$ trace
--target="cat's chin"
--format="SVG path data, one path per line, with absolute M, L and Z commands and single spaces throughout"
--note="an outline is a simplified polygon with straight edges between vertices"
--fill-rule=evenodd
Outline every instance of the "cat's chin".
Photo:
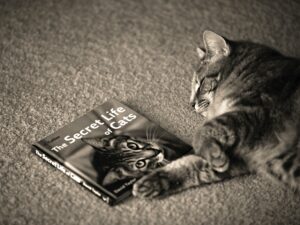
M 202 116 L 206 118 L 207 116 L 207 111 L 204 111 L 200 113 Z
M 207 117 L 207 113 L 208 115 L 207 110 L 202 110 L 204 109 L 200 110 L 196 110 L 198 109 L 195 110 L 196 112 L 197 113 L 204 117 Z

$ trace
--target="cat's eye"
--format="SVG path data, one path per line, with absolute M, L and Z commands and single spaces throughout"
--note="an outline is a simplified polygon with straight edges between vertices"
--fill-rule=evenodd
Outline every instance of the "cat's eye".
M 145 167 L 146 163 L 144 160 L 140 160 L 136 162 L 135 166 L 140 169 L 141 168 Z
M 139 149 L 139 146 L 135 143 L 127 143 L 127 147 L 133 150 L 135 150 Z

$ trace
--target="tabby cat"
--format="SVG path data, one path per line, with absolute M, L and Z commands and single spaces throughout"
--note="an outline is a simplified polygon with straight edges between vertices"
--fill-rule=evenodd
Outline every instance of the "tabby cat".
M 197 49 L 200 60 L 199 66 L 195 72 L 192 83 L 192 90 L 190 102 L 195 111 L 206 117 L 204 124 L 194 136 L 193 146 L 195 154 L 185 156 L 143 177 L 134 185 L 133 194 L 140 197 L 151 198 L 161 195 L 167 194 L 203 184 L 221 181 L 227 178 L 251 172 L 257 172 L 288 186 L 295 190 L 300 190 L 300 90 L 300 65 L 299 60 L 287 57 L 268 47 L 256 43 L 230 41 L 210 31 L 205 31 L 203 35 L 205 49 Z
M 122 180 L 135 177 L 140 177 L 145 172 L 164 165 L 168 162 L 164 157 L 164 151 L 163 146 L 160 146 L 154 139 L 152 140 L 144 139 L 140 137 L 136 138 L 125 135 L 118 135 L 118 136 L 87 138 L 81 140 L 95 148 L 95 153 L 92 157 L 92 163 L 98 174 L 98 182 L 105 186 L 109 185 Z

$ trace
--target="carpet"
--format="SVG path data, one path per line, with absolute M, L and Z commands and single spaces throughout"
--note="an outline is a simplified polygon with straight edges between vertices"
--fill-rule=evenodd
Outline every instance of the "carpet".
M 291 191 L 278 187 L 259 176 L 253 175 L 235 178 L 224 182 L 196 188 L 159 200 L 147 201 L 142 199 L 132 198 L 114 207 L 109 207 L 94 195 L 31 153 L 31 144 L 51 133 L 111 98 L 116 98 L 157 123 L 186 142 L 191 143 L 193 134 L 202 123 L 201 117 L 190 110 L 188 103 L 193 66 L 197 61 L 196 46 L 202 43 L 201 37 L 204 30 L 210 29 L 231 39 L 249 40 L 269 45 L 288 55 L 300 57 L 300 6 L 299 1 L 254 1 L 220 0 L 212 1 L 172 0 L 133 1 L 117 0 L 103 1 L 69 1 L 65 0 L 25 1 L 0 1 L 0 188 L 0 224 L 97 224 L 101 225 L 168 224 L 176 225 L 189 224 L 300 224 L 300 197 Z

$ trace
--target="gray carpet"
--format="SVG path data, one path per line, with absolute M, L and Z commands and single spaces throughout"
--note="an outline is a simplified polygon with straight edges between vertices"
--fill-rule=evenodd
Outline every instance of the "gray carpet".
M 278 187 L 255 175 L 237 178 L 221 183 L 196 188 L 162 200 L 147 201 L 132 198 L 118 206 L 111 208 L 96 197 L 44 162 L 39 159 L 30 152 L 30 145 L 110 98 L 113 97 L 127 104 L 190 144 L 193 134 L 202 122 L 200 116 L 190 111 L 188 104 L 192 66 L 197 60 L 195 48 L 201 41 L 202 32 L 207 28 L 233 39 L 246 39 L 272 46 L 286 54 L 299 57 L 300 41 L 300 6 L 299 1 L 204 1 L 95 1 L 66 1 L 1 1 L 0 6 L 0 130 L 0 183 L 1 187 L 0 200 L 0 224 L 120 224 L 124 225 L 145 224 L 292 224 L 300 224 L 300 196 Z

